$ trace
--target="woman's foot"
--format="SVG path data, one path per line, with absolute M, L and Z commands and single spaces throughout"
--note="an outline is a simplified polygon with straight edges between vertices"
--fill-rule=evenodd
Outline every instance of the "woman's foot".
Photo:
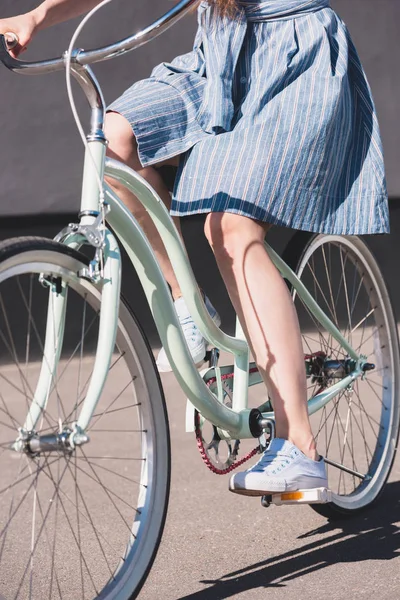
M 229 488 L 232 492 L 244 495 L 258 496 L 302 489 L 310 489 L 328 486 L 325 462 L 321 456 L 317 462 L 304 455 L 297 447 L 287 440 L 275 438 L 256 464 L 248 470 L 234 474 L 230 479 Z
M 174 306 L 193 360 L 196 365 L 201 364 L 204 360 L 206 352 L 207 342 L 194 322 L 190 314 L 184 298 L 181 297 L 174 301 Z M 161 348 L 156 362 L 159 372 L 168 372 L 172 371 L 171 367 L 165 352 L 164 348 Z M 214 323 L 219 327 L 221 323 L 220 317 L 208 298 L 204 296 L 205 305 Z

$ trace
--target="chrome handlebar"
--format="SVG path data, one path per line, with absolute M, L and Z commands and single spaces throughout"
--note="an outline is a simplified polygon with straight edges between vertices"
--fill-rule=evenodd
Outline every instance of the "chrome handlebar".
M 180 0 L 177 4 L 155 22 L 143 30 L 116 43 L 100 48 L 87 51 L 79 51 L 74 54 L 74 62 L 83 66 L 110 59 L 126 53 L 143 45 L 160 35 L 172 26 L 182 18 L 194 7 L 199 3 L 199 0 Z M 23 75 L 30 75 L 43 74 L 64 69 L 65 63 L 64 57 L 57 58 L 36 62 L 21 61 L 13 58 L 8 51 L 9 47 L 4 36 L 0 34 L 0 61 L 10 70 Z

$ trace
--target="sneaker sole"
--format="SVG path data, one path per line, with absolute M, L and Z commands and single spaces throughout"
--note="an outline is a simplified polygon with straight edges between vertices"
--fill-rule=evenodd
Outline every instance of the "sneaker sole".
M 322 487 L 324 488 L 328 488 L 328 481 L 323 479 L 316 478 L 313 482 L 312 487 L 308 486 L 307 483 L 299 481 L 293 488 L 291 485 L 289 490 L 285 483 L 280 484 L 278 483 L 274 485 L 269 485 L 269 489 L 252 489 L 236 488 L 229 483 L 229 491 L 236 494 L 255 497 L 256 496 L 262 496 L 277 493 L 291 492 L 300 490 L 313 489 Z
M 251 497 L 258 497 L 270 494 L 271 492 L 265 492 L 249 490 L 239 489 L 234 489 L 229 487 L 229 491 L 236 494 Z M 278 492 L 272 492 L 274 493 L 280 493 Z

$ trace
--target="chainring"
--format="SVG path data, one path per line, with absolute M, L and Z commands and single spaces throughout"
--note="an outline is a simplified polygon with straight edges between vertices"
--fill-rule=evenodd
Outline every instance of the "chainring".
M 199 450 L 205 464 L 213 473 L 222 475 L 230 472 L 238 467 L 251 458 L 259 452 L 259 446 L 254 449 L 239 461 L 237 459 L 240 444 L 240 440 L 225 440 L 220 437 L 217 427 L 208 421 L 195 409 L 195 427 L 196 439 Z M 223 401 L 224 405 L 230 408 L 232 407 L 233 379 L 233 374 L 222 376 L 222 387 L 224 395 Z M 217 387 L 216 381 L 212 380 L 209 384 L 210 391 L 217 392 Z

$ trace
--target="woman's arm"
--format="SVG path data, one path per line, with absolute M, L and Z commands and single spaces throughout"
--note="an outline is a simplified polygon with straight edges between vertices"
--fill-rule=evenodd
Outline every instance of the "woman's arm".
M 24 51 L 36 33 L 41 30 L 61 22 L 66 21 L 87 12 L 97 5 L 100 4 L 101 0 L 44 0 L 39 6 L 28 13 L 5 19 L 0 19 L 0 34 L 13 33 L 17 35 L 19 42 L 13 49 L 10 53 L 15 57 Z
M 34 15 L 37 26 L 37 30 L 43 29 L 59 23 L 63 22 L 87 12 L 97 5 L 100 4 L 101 0 L 46 0 L 30 13 Z

